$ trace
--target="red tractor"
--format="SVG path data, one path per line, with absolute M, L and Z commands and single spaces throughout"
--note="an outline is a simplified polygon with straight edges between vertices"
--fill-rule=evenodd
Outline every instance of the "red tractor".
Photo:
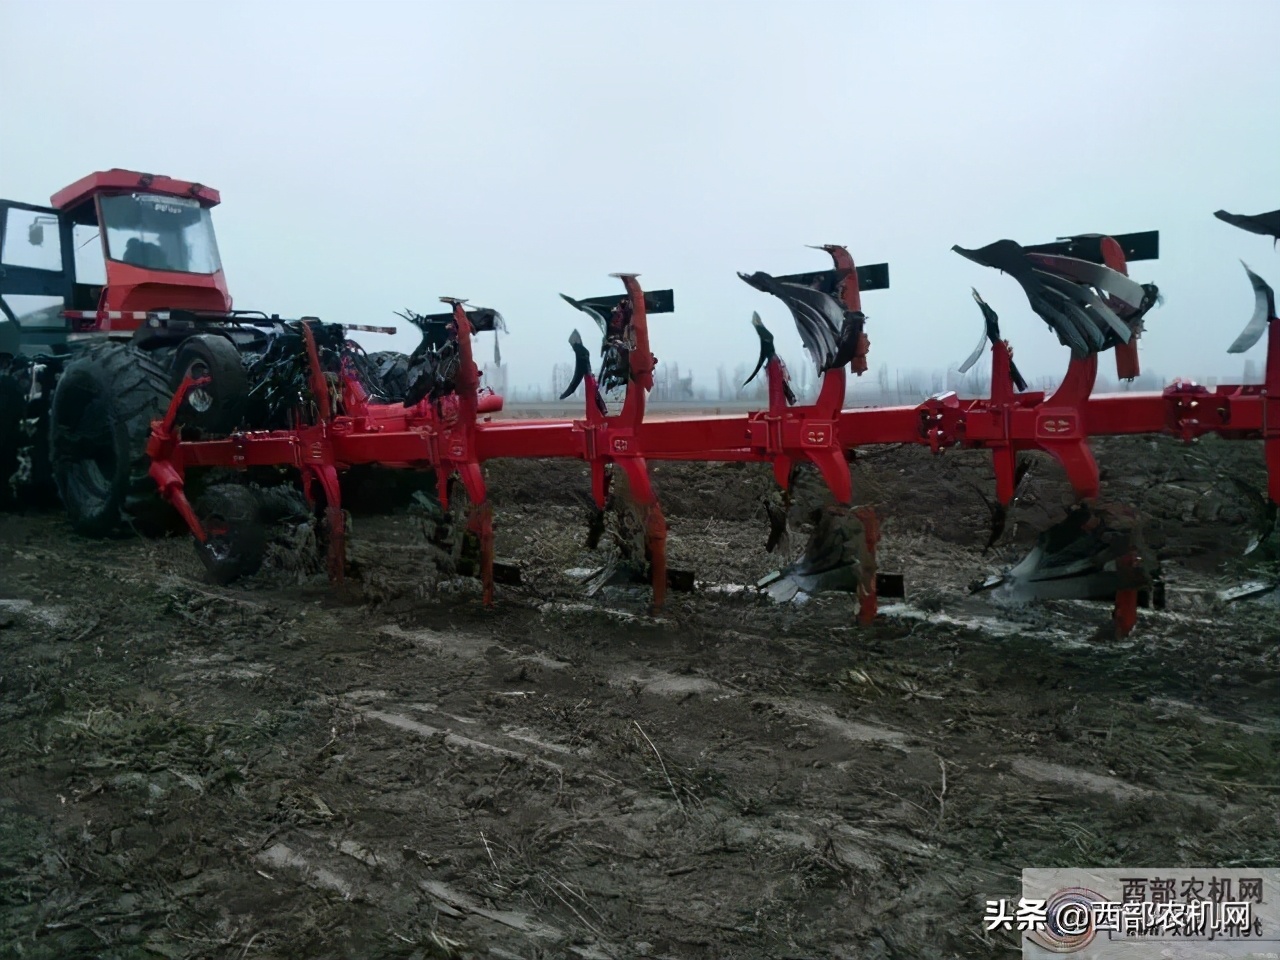
M 161 523 L 163 507 L 148 476 L 145 448 L 152 421 L 164 415 L 176 384 L 189 375 L 203 383 L 183 399 L 182 422 L 189 430 L 226 434 L 240 423 L 267 366 L 278 362 L 293 323 L 257 312 L 233 311 L 212 226 L 211 209 L 221 201 L 218 191 L 198 183 L 118 169 L 91 174 L 53 195 L 49 208 L 0 200 L 0 504 L 61 500 L 76 531 L 100 537 L 130 526 L 146 529 Z

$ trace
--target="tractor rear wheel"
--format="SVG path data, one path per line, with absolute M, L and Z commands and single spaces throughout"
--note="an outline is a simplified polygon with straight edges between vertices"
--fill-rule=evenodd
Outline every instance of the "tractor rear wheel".
M 181 343 L 174 357 L 170 382 L 175 393 L 186 376 L 193 379 L 209 378 L 211 383 L 191 388 L 182 403 L 178 415 L 179 425 L 193 427 L 204 433 L 227 435 L 240 426 L 244 415 L 249 388 L 248 378 L 238 351 L 229 340 L 216 334 L 201 334 L 189 338 Z
M 159 500 L 148 474 L 146 447 L 152 421 L 164 417 L 170 396 L 166 372 L 145 353 L 130 345 L 109 344 L 67 364 L 53 395 L 50 417 L 50 455 L 56 484 L 73 529 L 86 536 L 109 536 L 127 525 L 160 528 L 167 507 Z
M 218 584 L 227 584 L 258 571 L 264 559 L 267 541 L 262 502 L 254 490 L 239 484 L 230 483 L 211 486 L 195 502 L 195 511 L 206 534 L 205 543 L 195 541 L 195 548 L 212 581 Z

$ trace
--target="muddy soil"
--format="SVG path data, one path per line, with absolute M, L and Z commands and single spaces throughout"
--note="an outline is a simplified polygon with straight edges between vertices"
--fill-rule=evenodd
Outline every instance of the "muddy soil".
M 500 554 L 523 565 L 524 586 L 499 586 L 496 607 L 484 610 L 472 582 L 436 578 L 417 512 L 354 518 L 349 579 L 341 595 L 286 548 L 250 583 L 209 586 L 186 539 L 77 540 L 56 513 L 0 518 L 0 956 L 31 958 L 868 958 L 1013 956 L 1014 938 L 982 931 L 984 900 L 1017 896 L 1023 866 L 1275 866 L 1280 863 L 1280 637 L 1275 604 L 1218 601 L 1213 591 L 1257 574 L 1241 559 L 1263 470 L 1256 445 L 1123 440 L 1097 444 L 1108 495 L 1141 508 L 1168 577 L 1168 609 L 1145 612 L 1128 641 L 1110 639 L 1106 606 L 1065 602 L 1003 610 L 967 593 L 967 583 L 1012 562 L 1070 498 L 1055 468 L 1037 465 L 1000 546 L 984 556 L 990 469 L 983 455 L 880 449 L 857 461 L 857 487 L 883 518 L 881 568 L 905 573 L 909 598 L 861 629 L 844 595 L 779 609 L 739 587 L 779 564 L 763 551 L 767 468 L 657 464 L 653 473 L 671 525 L 671 563 L 697 569 L 702 589 L 672 596 L 660 619 L 646 617 L 643 595 L 583 596 L 579 571 L 597 561 L 582 548 L 587 472 L 579 464 L 491 464 Z

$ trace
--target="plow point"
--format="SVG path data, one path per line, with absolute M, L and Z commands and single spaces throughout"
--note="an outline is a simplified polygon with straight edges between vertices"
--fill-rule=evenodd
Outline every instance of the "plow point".
M 1159 566 L 1155 556 L 1144 548 L 1135 512 L 1124 508 L 1083 502 L 1071 507 L 1066 518 L 1042 533 L 1030 553 L 1019 563 L 1001 576 L 991 577 L 973 588 L 974 592 L 991 590 L 994 596 L 1017 602 L 1046 599 L 1113 600 L 1120 591 L 1135 591 L 1147 595 L 1149 603 L 1159 598 Z
M 792 564 L 761 579 L 755 586 L 777 603 L 804 602 L 813 593 L 834 591 L 857 593 L 862 569 L 866 566 L 874 569 L 875 560 L 868 548 L 863 521 L 848 507 L 830 506 L 814 512 L 814 528 L 802 555 Z

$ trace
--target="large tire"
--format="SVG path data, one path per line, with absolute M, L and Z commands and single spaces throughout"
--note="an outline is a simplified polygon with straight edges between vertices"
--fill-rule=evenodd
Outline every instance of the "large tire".
M 258 494 L 247 486 L 229 483 L 212 486 L 196 500 L 195 511 L 206 534 L 205 543 L 195 541 L 195 548 L 212 581 L 218 584 L 227 584 L 258 571 L 264 559 L 267 541 L 263 504 Z
M 401 401 L 406 395 L 410 385 L 409 368 L 409 356 L 395 351 L 378 351 L 367 356 L 379 378 L 378 386 L 388 401 Z
M 192 388 L 181 405 L 178 415 L 178 425 L 193 427 L 205 434 L 227 435 L 240 426 L 244 416 L 249 389 L 249 380 L 239 353 L 229 340 L 216 334 L 201 334 L 189 338 L 181 343 L 173 359 L 170 381 L 171 390 L 175 392 L 187 376 L 197 379 L 207 377 L 211 380 L 210 384 Z
M 165 510 L 149 477 L 146 447 L 152 421 L 164 417 L 170 396 L 167 373 L 145 353 L 126 344 L 110 344 L 69 362 L 57 384 L 50 414 L 50 453 L 55 481 L 73 529 L 86 536 L 109 536 L 128 526 L 144 526 L 147 532 L 159 528 Z

